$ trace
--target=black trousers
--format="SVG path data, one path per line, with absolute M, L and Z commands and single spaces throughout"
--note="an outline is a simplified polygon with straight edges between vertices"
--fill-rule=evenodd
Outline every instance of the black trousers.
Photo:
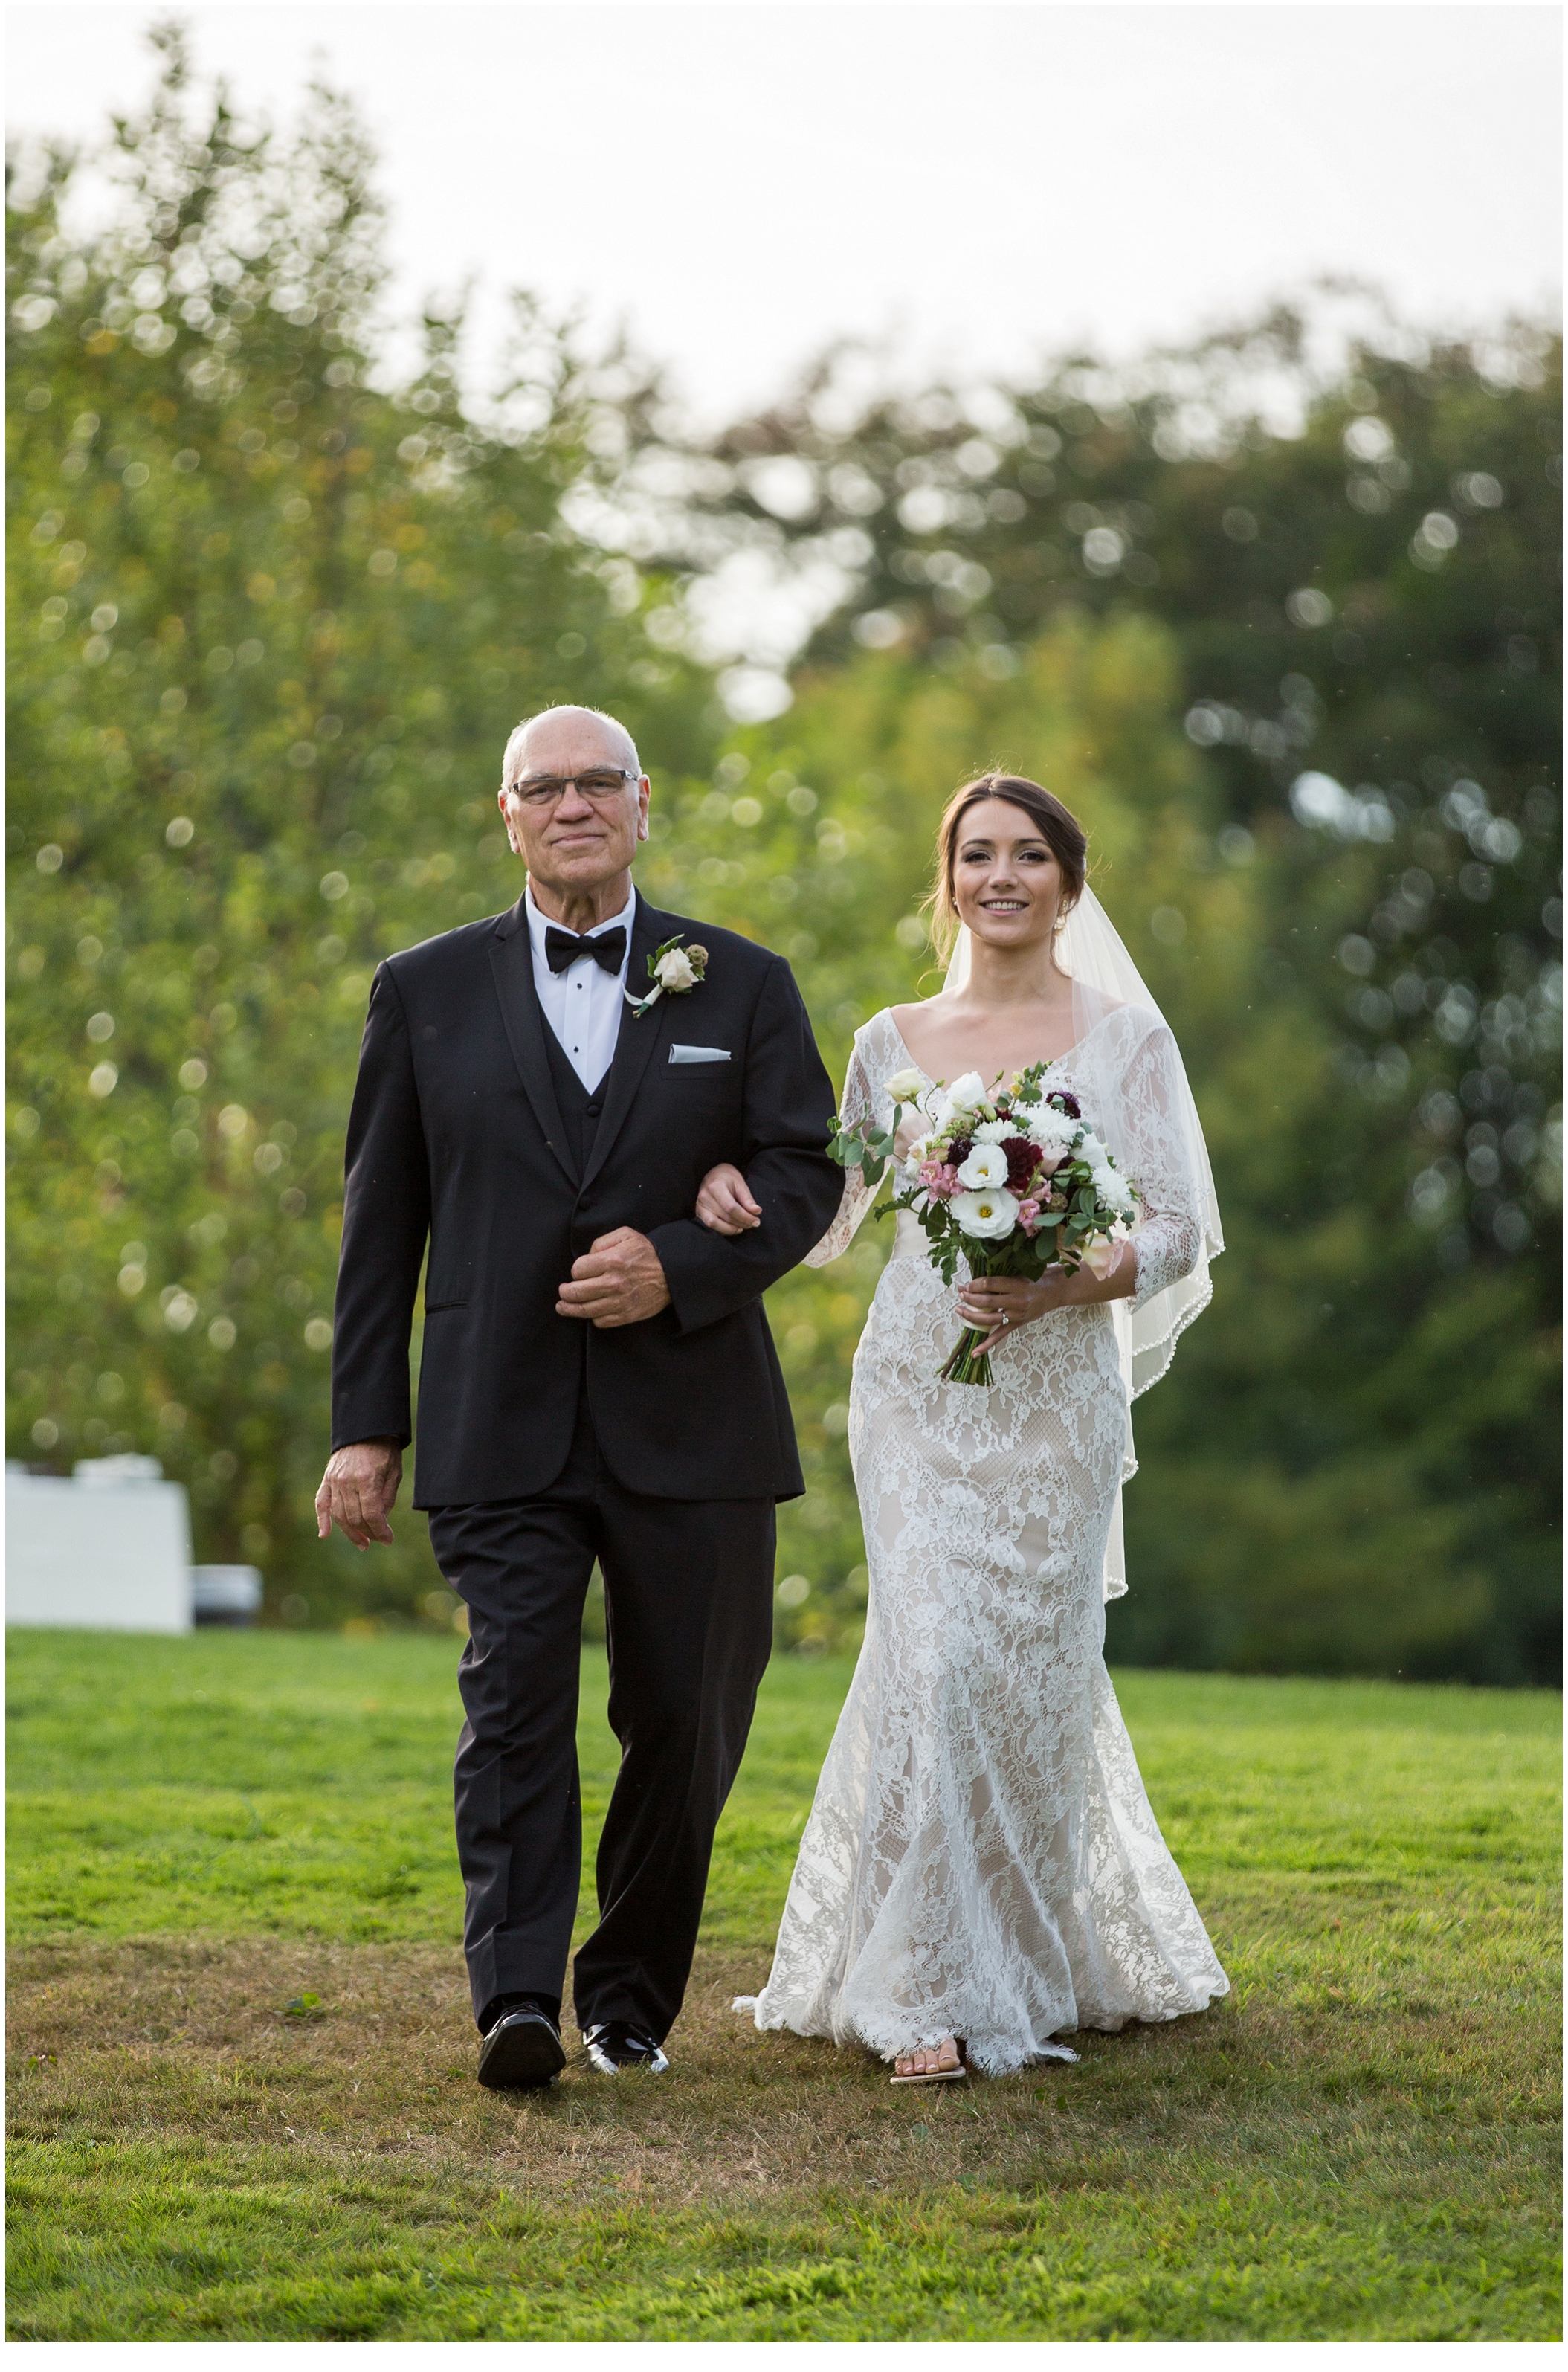
M 625 2018 L 663 2040 L 679 2010 L 697 1936 L 714 1830 L 741 1759 L 771 1643 L 775 1515 L 772 1499 L 691 1503 L 642 1496 L 620 1486 L 601 1459 L 585 1401 L 565 1468 L 550 1489 L 528 1498 L 429 1510 L 430 1539 L 443 1575 L 469 1608 L 470 1635 L 459 1669 L 466 1716 L 455 1766 L 456 1831 L 466 1896 L 465 1944 L 475 2017 L 500 1993 L 562 1994 L 581 1879 L 581 1807 L 575 1740 L 583 1606 L 596 1557 L 604 1577 L 610 1675 L 609 1717 L 622 1751 L 595 1866 L 600 1922 L 575 1956 L 574 1998 L 578 2026 Z

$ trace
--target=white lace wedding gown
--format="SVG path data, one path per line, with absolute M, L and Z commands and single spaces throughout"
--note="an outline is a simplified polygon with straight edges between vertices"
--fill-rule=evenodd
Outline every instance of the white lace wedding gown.
M 919 1223 L 903 1212 L 854 1363 L 849 1436 L 870 1574 L 865 1638 L 803 1835 L 768 1983 L 750 2008 L 758 2027 L 862 2042 L 885 2058 L 956 2032 L 979 2068 L 1000 2075 L 1043 2056 L 1074 2057 L 1053 2035 L 1195 2013 L 1229 1985 L 1151 1810 L 1102 1654 L 1105 1597 L 1120 1594 L 1120 1486 L 1132 1467 L 1128 1394 L 1110 1304 L 1065 1308 L 1031 1324 L 995 1348 L 991 1389 L 935 1380 L 958 1334 L 954 1295 L 928 1262 Z M 1113 1108 L 1130 1140 L 1110 1148 L 1141 1193 L 1135 1308 L 1193 1270 L 1199 1252 L 1199 1195 L 1174 1114 L 1179 1059 L 1158 1015 L 1102 1002 L 1097 1018 L 1049 1076 L 1076 1094 L 1092 1125 Z M 845 1123 L 892 1115 L 885 1082 L 913 1062 L 887 1011 L 858 1032 L 842 1102 Z M 809 1259 L 819 1266 L 845 1250 L 874 1197 L 851 1171 L 838 1219 Z

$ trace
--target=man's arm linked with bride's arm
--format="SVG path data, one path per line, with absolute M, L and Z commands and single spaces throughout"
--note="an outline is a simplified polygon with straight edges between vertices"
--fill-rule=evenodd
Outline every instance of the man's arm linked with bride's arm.
M 821 1205 L 839 1192 L 839 1173 L 824 1151 L 826 1128 L 813 1125 L 827 1086 L 804 1005 L 788 967 L 776 959 L 759 997 L 744 1060 L 744 1159 L 768 1203 L 767 1230 L 738 1258 L 723 1254 L 689 1221 L 668 1222 L 645 1236 L 628 1227 L 601 1238 L 573 1266 L 573 1281 L 563 1287 L 558 1315 L 587 1319 L 601 1328 L 636 1322 L 672 1306 L 681 1333 L 691 1333 L 744 1306 L 799 1262 L 819 1234 Z M 736 1223 L 713 1231 L 728 1237 L 763 1228 L 763 1212 L 738 1169 L 724 1163 L 714 1173 L 730 1180 Z
M 676 1320 L 685 1334 L 740 1309 L 802 1262 L 821 1237 L 839 1203 L 842 1175 L 826 1150 L 832 1099 L 801 995 L 786 963 L 776 958 L 759 998 L 746 1051 L 740 1165 L 714 1165 L 734 1181 L 738 1227 L 715 1229 L 700 1215 L 654 1227 L 649 1238 L 664 1271 Z

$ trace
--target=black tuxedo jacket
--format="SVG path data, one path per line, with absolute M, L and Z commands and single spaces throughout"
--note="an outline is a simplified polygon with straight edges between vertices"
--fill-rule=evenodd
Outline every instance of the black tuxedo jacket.
M 760 1296 L 821 1237 L 839 1206 L 842 1175 L 824 1151 L 835 1099 L 788 965 L 746 937 L 654 909 L 637 897 L 628 984 L 645 994 L 648 955 L 678 932 L 709 949 L 706 979 L 687 994 L 666 994 L 639 1018 L 626 1006 L 590 1151 L 581 1171 L 555 1096 L 523 905 L 389 957 L 375 974 L 348 1133 L 344 1225 L 333 1325 L 333 1447 L 377 1436 L 411 1439 L 409 1344 L 420 1270 L 428 1239 L 414 1503 L 419 1507 L 508 1499 L 547 1489 L 563 1467 L 585 1384 L 601 1452 L 622 1485 L 676 1500 L 796 1496 L 804 1490 L 785 1390 Z M 555 1316 L 556 1290 L 594 1239 L 625 1225 L 649 1236 L 664 1266 L 672 1305 L 649 1320 L 612 1330 Z M 761 1226 L 733 1239 L 705 1230 L 691 1215 L 702 1176 L 720 1159 L 739 1166 L 764 1214 Z M 727 1062 L 672 1063 L 675 1043 L 726 1050 Z

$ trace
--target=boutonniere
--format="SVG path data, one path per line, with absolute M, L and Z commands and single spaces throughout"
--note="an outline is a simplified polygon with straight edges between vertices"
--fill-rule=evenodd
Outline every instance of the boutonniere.
M 659 946 L 648 959 L 647 972 L 656 984 L 648 994 L 639 999 L 628 989 L 623 993 L 633 1006 L 633 1017 L 640 1017 L 665 994 L 679 994 L 688 993 L 703 982 L 708 959 L 706 949 L 695 944 L 682 949 L 679 934 Z

